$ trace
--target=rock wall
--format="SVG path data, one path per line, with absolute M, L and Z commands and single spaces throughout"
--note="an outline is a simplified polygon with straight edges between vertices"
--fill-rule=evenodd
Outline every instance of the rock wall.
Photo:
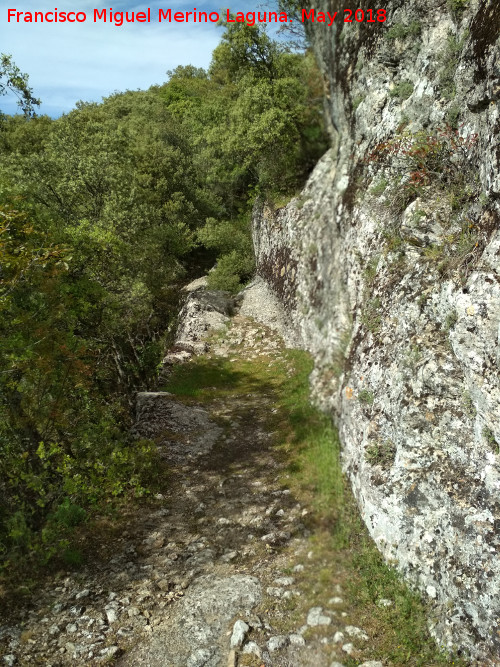
M 319 163 L 301 195 L 281 210 L 262 204 L 254 215 L 254 238 L 258 270 L 285 306 L 290 336 L 312 352 L 316 363 L 311 383 L 316 400 L 336 418 L 343 445 L 343 462 L 364 518 L 381 552 L 427 595 L 433 605 L 432 630 L 441 644 L 460 648 L 482 664 L 500 664 L 499 546 L 500 339 L 500 147 L 499 143 L 500 49 L 500 14 L 495 0 L 387 1 L 387 22 L 383 24 L 320 24 L 308 28 L 324 77 L 326 106 L 333 147 Z M 376 7 L 374 2 L 319 0 L 316 9 L 326 11 Z

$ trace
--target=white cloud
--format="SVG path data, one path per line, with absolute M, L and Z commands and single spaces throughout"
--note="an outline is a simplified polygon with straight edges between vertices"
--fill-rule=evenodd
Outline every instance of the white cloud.
M 85 11 L 88 17 L 87 22 L 78 24 L 60 23 L 7 23 L 7 7 L 0 9 L 0 29 L 2 33 L 1 52 L 12 54 L 15 62 L 21 70 L 29 74 L 30 85 L 43 103 L 39 113 L 57 115 L 72 108 L 78 100 L 95 101 L 118 90 L 145 88 L 166 81 L 166 71 L 180 64 L 206 67 L 210 61 L 211 54 L 220 39 L 221 31 L 213 24 L 153 23 L 116 25 L 93 22 L 93 9 L 111 8 L 115 11 L 142 11 L 149 6 L 156 21 L 158 7 L 192 12 L 193 7 L 179 1 L 164 2 L 153 0 L 148 4 L 135 5 L 131 2 L 118 1 L 104 5 L 92 0 L 81 0 L 66 6 L 53 0 L 25 1 L 20 7 L 10 0 L 9 5 L 19 11 L 54 11 L 56 5 L 60 11 Z M 7 113 L 14 113 L 17 109 L 14 96 L 0 98 L 0 108 Z M 195 4 L 198 10 L 212 10 L 215 5 L 202 1 Z

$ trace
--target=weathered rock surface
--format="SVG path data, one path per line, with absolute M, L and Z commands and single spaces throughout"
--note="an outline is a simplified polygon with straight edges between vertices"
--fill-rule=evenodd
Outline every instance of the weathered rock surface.
M 168 612 L 151 640 L 127 655 L 119 664 L 134 666 L 143 664 L 152 667 L 163 667 L 167 664 L 172 667 L 198 666 L 217 667 L 223 663 L 223 659 L 227 654 L 227 626 L 234 615 L 238 614 L 251 615 L 251 611 L 261 599 L 261 583 L 254 577 L 236 575 L 221 577 L 208 575 L 193 582 L 183 599 Z
M 184 461 L 192 459 L 208 453 L 212 448 L 222 433 L 223 429 L 211 420 L 206 410 L 199 406 L 188 406 L 174 399 L 172 395 L 166 392 L 138 392 L 136 402 L 136 422 L 134 426 L 134 434 L 138 437 L 154 440 L 165 457 L 171 460 Z
M 182 350 L 198 354 L 208 351 L 208 344 L 206 340 L 207 334 L 224 328 L 229 322 L 229 317 L 234 313 L 236 305 L 236 299 L 228 292 L 206 290 L 203 286 L 191 288 L 187 287 L 188 295 L 179 316 L 179 324 L 176 336 L 176 347 Z
M 448 10 L 452 3 L 387 1 L 387 24 L 314 24 L 309 32 L 323 72 L 333 147 L 318 164 L 301 196 L 277 212 L 262 205 L 254 215 L 254 234 L 258 271 L 283 304 L 286 333 L 314 355 L 316 367 L 311 380 L 317 401 L 337 419 L 343 446 L 343 462 L 365 521 L 378 546 L 434 604 L 433 632 L 441 644 L 461 647 L 484 662 L 499 655 L 500 519 L 500 259 L 499 204 L 500 198 L 499 105 L 500 78 L 499 11 L 494 0 L 471 0 L 464 12 Z M 381 142 L 400 141 L 405 131 L 410 137 L 436 137 L 448 121 L 459 124 L 458 135 L 447 130 L 448 149 L 442 152 L 433 178 L 411 191 L 412 172 L 406 155 Z M 316 9 L 343 11 L 342 2 L 320 2 Z

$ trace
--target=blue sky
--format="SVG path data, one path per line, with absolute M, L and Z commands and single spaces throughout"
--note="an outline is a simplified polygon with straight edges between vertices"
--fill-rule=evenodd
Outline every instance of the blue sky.
M 56 116 L 72 109 L 78 100 L 96 101 L 116 91 L 144 89 L 167 80 L 166 71 L 180 64 L 205 67 L 209 64 L 212 51 L 220 39 L 222 30 L 213 24 L 136 23 L 120 26 L 93 22 L 93 9 L 111 8 L 115 11 L 142 11 L 149 6 L 156 21 L 159 7 L 176 11 L 192 11 L 195 6 L 200 11 L 221 10 L 229 6 L 235 11 L 250 11 L 261 3 L 233 2 L 227 6 L 201 0 L 190 5 L 176 0 L 147 0 L 138 4 L 129 0 L 118 0 L 103 4 L 98 0 L 7 0 L 3 0 L 0 12 L 0 51 L 11 55 L 21 71 L 28 73 L 31 87 L 43 103 L 38 112 Z M 60 11 L 85 11 L 88 17 L 86 23 L 7 23 L 7 8 L 23 11 L 54 11 L 55 7 Z M 17 113 L 16 101 L 13 94 L 0 98 L 0 109 L 6 113 Z

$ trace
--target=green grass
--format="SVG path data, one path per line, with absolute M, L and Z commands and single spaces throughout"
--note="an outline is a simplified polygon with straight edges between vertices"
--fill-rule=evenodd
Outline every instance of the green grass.
M 374 334 L 377 334 L 380 330 L 382 322 L 382 318 L 380 313 L 381 309 L 381 302 L 379 298 L 375 298 L 369 300 L 366 304 L 361 317 L 361 321 L 366 328 Z
M 218 395 L 234 392 L 242 378 L 242 374 L 233 368 L 229 362 L 223 359 L 214 360 L 201 356 L 194 362 L 188 363 L 175 366 L 171 375 L 162 387 L 162 391 L 167 391 L 179 396 L 195 398 L 199 400 L 205 398 L 209 399 L 214 387 L 223 393 Z
M 369 405 L 373 404 L 374 400 L 374 394 L 368 390 L 364 389 L 359 392 L 358 396 L 358 400 Z
M 377 254 L 368 261 L 364 269 L 364 275 L 365 281 L 367 285 L 372 286 L 375 280 L 377 273 L 378 264 L 381 257 Z
M 382 178 L 374 187 L 371 188 L 370 193 L 376 196 L 381 196 L 385 191 L 389 183 L 389 182 L 386 178 Z
M 393 89 L 389 93 L 391 97 L 400 99 L 405 100 L 409 98 L 412 94 L 414 90 L 414 86 L 412 82 L 407 80 L 404 80 L 395 85 Z
M 356 111 L 357 109 L 364 100 L 366 96 L 365 95 L 362 95 L 358 96 L 353 100 L 352 105 L 353 111 Z
M 412 21 L 410 24 L 406 25 L 402 23 L 397 23 L 390 28 L 385 35 L 385 38 L 389 40 L 404 39 L 410 36 L 413 37 L 419 37 L 421 33 L 422 28 L 420 22 L 416 21 Z
M 301 488 L 308 496 L 317 511 L 330 511 L 333 516 L 342 505 L 343 487 L 340 465 L 340 445 L 337 433 L 328 417 L 312 406 L 310 402 L 308 378 L 313 367 L 311 358 L 304 351 L 290 351 L 286 352 L 288 360 L 293 362 L 294 374 L 284 381 L 278 402 L 287 423 L 286 444 L 282 447 L 288 458 L 288 472 L 294 474 Z
M 495 454 L 500 454 L 500 445 L 496 442 L 495 436 L 491 429 L 485 426 L 482 432 L 483 436 L 491 449 Z
M 367 447 L 365 454 L 366 461 L 372 465 L 381 465 L 383 469 L 387 469 L 391 467 L 394 461 L 396 450 L 395 445 L 389 440 L 384 441 L 379 441 Z
M 460 16 L 462 12 L 466 9 L 469 4 L 469 0 L 447 0 L 447 6 L 451 13 L 455 14 L 458 16 Z

